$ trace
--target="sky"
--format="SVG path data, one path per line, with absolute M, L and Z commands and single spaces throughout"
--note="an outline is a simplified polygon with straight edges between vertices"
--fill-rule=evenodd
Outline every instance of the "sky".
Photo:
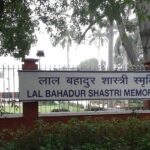
M 37 32 L 38 42 L 34 45 L 32 46 L 29 55 L 25 57 L 28 58 L 38 58 L 36 55 L 37 51 L 39 50 L 43 50 L 45 55 L 44 57 L 41 57 L 40 62 L 40 64 L 44 65 L 53 66 L 67 66 L 67 55 L 66 48 L 64 49 L 59 45 L 55 47 L 52 46 L 50 41 L 49 36 L 45 31 L 39 31 L 41 32 Z M 94 44 L 90 45 L 88 43 L 86 44 L 76 45 L 74 44 L 70 49 L 70 66 L 76 66 L 80 64 L 81 62 L 91 58 L 96 58 L 98 59 L 98 50 L 96 46 Z M 6 57 L 2 57 L 0 58 L 1 62 L 1 65 L 7 65 L 18 64 L 23 63 L 18 60 L 17 60 L 12 57 L 8 56 Z M 100 57 L 99 59 L 102 59 L 106 61 L 107 63 L 108 55 L 107 46 L 105 46 L 101 48 L 100 53 Z
M 65 47 L 64 49 L 59 45 L 55 47 L 52 46 L 50 41 L 49 36 L 45 31 L 44 33 L 44 31 L 37 34 L 38 38 L 38 41 L 36 45 L 31 48 L 30 55 L 27 57 L 32 57 L 37 58 L 36 55 L 37 51 L 39 50 L 43 50 L 45 55 L 42 59 L 42 56 L 40 62 L 45 65 L 50 65 L 55 66 L 53 65 L 66 66 L 67 64 L 67 52 Z M 70 60 L 70 66 L 78 65 L 83 61 L 87 59 L 93 58 L 97 58 L 98 60 L 98 50 L 96 46 L 92 45 L 90 45 L 87 43 L 88 44 L 84 44 L 78 45 L 74 44 L 70 49 L 70 54 L 69 52 Z M 103 60 L 107 61 L 107 50 L 106 46 L 102 48 L 100 52 L 103 59 Z

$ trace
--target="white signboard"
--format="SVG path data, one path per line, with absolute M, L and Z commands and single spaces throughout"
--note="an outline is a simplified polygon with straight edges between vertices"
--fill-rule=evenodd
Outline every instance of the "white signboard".
M 59 71 L 19 71 L 19 84 L 20 96 L 20 100 L 26 100 L 24 101 L 31 100 L 97 100 L 104 99 L 108 100 L 117 99 L 150 99 L 150 72 L 91 72 Z

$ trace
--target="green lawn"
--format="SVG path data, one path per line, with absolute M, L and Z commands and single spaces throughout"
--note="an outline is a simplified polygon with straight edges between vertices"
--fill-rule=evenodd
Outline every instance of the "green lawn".
M 83 107 L 82 109 L 80 105 L 79 106 L 75 104 L 65 103 L 55 103 L 41 102 L 43 103 L 39 103 L 39 112 L 42 113 L 48 113 L 54 111 L 56 112 L 58 110 L 63 111 L 76 112 L 80 111 L 84 111 Z M 8 104 L 4 104 L 6 105 L 1 105 L 0 108 L 0 115 L 7 113 L 13 113 L 17 114 L 18 113 L 22 113 L 23 111 L 22 105 L 16 105 Z
M 70 102 L 39 102 L 39 112 L 42 113 L 46 113 L 62 111 L 73 112 L 83 112 L 84 110 L 83 105 L 79 104 L 77 104 Z M 0 105 L 0 115 L 7 113 L 13 113 L 17 114 L 18 113 L 22 113 L 23 111 L 22 105 L 21 103 L 15 104 L 10 103 L 8 104 Z M 136 109 L 141 109 L 143 105 L 141 101 L 137 102 L 133 101 L 131 103 L 130 101 L 128 108 L 131 109 L 135 108 Z
M 84 109 L 79 106 L 75 105 L 70 105 L 66 103 L 60 103 L 58 104 L 51 104 L 43 105 L 39 105 L 39 112 L 44 113 L 53 112 L 51 111 L 57 110 L 55 111 L 60 110 L 64 110 L 72 112 L 84 111 Z

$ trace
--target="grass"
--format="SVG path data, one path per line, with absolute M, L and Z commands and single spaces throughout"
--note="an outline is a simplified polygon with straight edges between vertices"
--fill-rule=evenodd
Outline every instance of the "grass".
M 53 111 L 54 110 L 67 110 L 71 112 L 73 112 L 84 111 L 83 107 L 82 109 L 80 105 L 79 106 L 75 104 L 67 103 L 61 103 L 63 102 L 58 103 L 42 102 L 41 103 L 40 101 L 39 106 L 38 108 L 40 113 L 48 113 Z M 0 105 L 0 115 L 6 114 L 9 113 L 7 114 L 16 113 L 14 114 L 22 113 L 23 111 L 23 109 L 22 104 L 18 105 L 6 104 L 4 105 Z
M 85 111 L 83 107 L 83 105 L 70 102 L 63 102 L 59 101 L 61 102 L 39 102 L 39 106 L 38 108 L 40 113 L 49 113 L 55 111 L 53 112 L 58 112 L 59 110 L 61 111 L 65 110 L 63 111 L 76 112 L 81 112 Z M 1 103 L 0 108 L 0 115 L 13 113 L 18 114 L 18 113 L 22 113 L 23 111 L 22 103 L 18 104 L 12 103 L 5 103 L 3 106 Z M 129 108 L 140 108 L 138 109 L 142 108 L 142 103 L 140 102 L 138 103 L 133 101 L 129 103 Z
M 44 113 L 52 112 L 54 110 L 67 110 L 71 112 L 85 111 L 84 110 L 84 109 L 79 106 L 75 105 L 71 105 L 68 103 L 57 103 L 59 104 L 53 103 L 55 104 L 43 105 L 43 104 L 39 106 L 39 112 Z

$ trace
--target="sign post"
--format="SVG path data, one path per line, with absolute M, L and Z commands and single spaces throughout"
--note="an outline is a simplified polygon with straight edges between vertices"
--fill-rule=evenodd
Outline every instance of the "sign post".
M 28 102 L 23 102 L 23 116 L 28 124 L 32 124 L 32 121 L 35 121 L 38 117 L 38 102 L 36 101 L 37 102 L 33 101 L 26 101 Z M 22 70 L 26 71 L 29 70 L 27 71 L 31 70 L 29 71 L 33 70 L 31 71 L 36 70 L 38 70 L 38 67 L 36 63 L 38 60 L 36 59 L 26 59 L 25 58 L 24 63 L 22 66 Z
M 146 100 L 142 103 L 144 103 L 144 109 L 149 110 L 150 110 L 150 98 L 149 100 Z M 150 70 L 150 62 L 146 62 L 148 63 L 144 63 L 145 67 L 146 70 Z

